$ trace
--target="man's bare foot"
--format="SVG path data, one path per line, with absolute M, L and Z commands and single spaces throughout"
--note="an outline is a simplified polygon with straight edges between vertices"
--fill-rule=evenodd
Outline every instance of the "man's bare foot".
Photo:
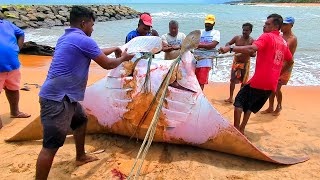
M 85 164 L 91 162 L 98 160 L 100 160 L 98 158 L 94 156 L 90 156 L 86 154 L 85 155 L 81 157 L 76 160 L 76 166 L 80 166 Z
M 276 108 L 276 110 L 271 114 L 274 116 L 279 116 L 282 109 L 283 108 Z
M 11 118 L 28 118 L 32 115 L 26 113 L 20 112 L 17 113 L 13 115 L 11 115 Z
M 264 114 L 273 113 L 273 108 L 269 108 L 263 111 L 261 111 L 261 114 Z
M 233 103 L 233 102 L 232 98 L 227 98 L 229 99 L 225 99 L 224 102 L 229 103 Z

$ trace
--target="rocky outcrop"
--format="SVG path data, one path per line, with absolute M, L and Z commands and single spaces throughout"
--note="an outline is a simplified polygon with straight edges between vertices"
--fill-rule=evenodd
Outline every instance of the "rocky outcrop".
M 15 24 L 22 29 L 29 28 L 51 27 L 54 26 L 64 26 L 69 25 L 69 21 L 70 11 L 72 6 L 62 5 L 45 6 L 41 5 L 23 6 L 25 5 L 11 5 L 9 6 L 0 6 L 0 18 L 9 20 Z M 137 18 L 139 13 L 139 12 L 126 6 L 118 5 L 90 5 L 85 7 L 87 7 L 93 10 L 97 16 L 96 21 L 100 22 L 127 19 Z
M 23 46 L 20 51 L 21 54 L 38 55 L 49 56 L 53 56 L 53 55 L 55 48 L 49 46 L 41 45 L 38 44 L 34 42 L 30 41 L 23 43 Z

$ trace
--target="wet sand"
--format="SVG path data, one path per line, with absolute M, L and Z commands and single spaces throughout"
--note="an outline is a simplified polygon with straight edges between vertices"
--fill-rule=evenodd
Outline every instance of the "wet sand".
M 190 146 L 153 143 L 146 158 L 142 174 L 143 179 L 245 179 L 320 179 L 320 128 L 319 124 L 320 114 L 318 109 L 320 100 L 320 87 L 296 87 L 284 86 L 283 91 L 284 95 L 283 110 L 280 116 L 264 115 L 258 113 L 252 116 L 248 123 L 245 133 L 249 140 L 262 150 L 272 154 L 303 155 L 309 155 L 310 161 L 290 166 L 284 166 L 236 156 L 202 149 Z M 120 179 L 121 174 L 128 175 L 130 171 L 142 141 L 130 140 L 126 137 L 104 134 L 86 135 L 86 150 L 90 152 L 101 149 L 106 151 L 96 155 L 101 160 L 78 167 L 75 166 L 75 148 L 72 136 L 68 137 L 64 145 L 58 152 L 54 160 L 48 179 Z M 3 92 L 0 96 L 0 114 L 5 127 L 0 130 L 0 179 L 34 179 L 36 159 L 41 147 L 42 141 L 35 141 L 11 143 L 3 142 L 13 128 L 17 128 L 26 119 L 11 119 L 9 113 L 9 106 Z M 22 66 L 22 74 L 21 87 L 26 83 L 35 83 L 42 85 L 46 77 L 51 57 L 28 56 L 21 56 Z M 210 101 L 229 122 L 233 124 L 233 105 L 225 104 L 223 100 L 228 96 L 229 87 L 227 83 L 210 83 L 205 89 L 205 94 Z M 39 109 L 38 98 L 39 88 L 30 85 L 31 91 L 21 91 L 20 109 L 31 114 L 33 119 L 39 116 Z M 104 76 L 107 72 L 93 63 L 91 64 L 88 86 Z M 239 85 L 235 90 L 238 91 Z

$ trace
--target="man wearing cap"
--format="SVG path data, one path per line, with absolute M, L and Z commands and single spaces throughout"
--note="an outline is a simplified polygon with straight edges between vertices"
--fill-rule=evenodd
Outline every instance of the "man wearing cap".
M 282 109 L 282 94 L 281 89 L 282 85 L 286 85 L 290 78 L 293 67 L 293 63 L 287 71 L 283 72 L 280 77 L 278 83 L 277 90 L 276 92 L 271 94 L 269 98 L 269 107 L 264 111 L 261 112 L 264 114 L 269 113 L 273 113 L 271 114 L 275 116 L 279 116 Z M 296 50 L 297 44 L 297 38 L 292 31 L 292 28 L 294 24 L 295 20 L 293 17 L 286 17 L 283 22 L 283 24 L 281 28 L 281 30 L 283 34 L 282 36 L 287 43 L 289 47 L 290 51 L 292 55 L 293 56 Z M 275 96 L 277 99 L 277 105 L 275 111 L 274 108 L 274 100 Z M 285 61 L 284 66 L 286 63 Z
M 152 24 L 152 19 L 149 13 L 142 13 L 140 16 L 139 22 L 138 24 L 138 28 L 128 33 L 128 35 L 126 37 L 125 43 L 129 42 L 132 39 L 138 36 L 151 36 L 151 32 Z
M 243 135 L 244 133 L 245 127 L 250 117 L 251 112 L 255 113 L 259 111 L 268 99 L 272 92 L 276 92 L 279 76 L 284 72 L 288 70 L 291 64 L 293 64 L 292 55 L 286 42 L 280 35 L 279 31 L 283 23 L 283 18 L 277 14 L 270 14 L 268 17 L 263 28 L 264 33 L 251 45 L 241 46 L 236 46 L 232 47 L 230 46 L 220 47 L 220 53 L 233 52 L 247 54 L 251 54 L 257 52 L 255 73 L 245 86 L 240 89 L 235 99 L 234 106 L 234 125 Z M 242 112 L 244 112 L 242 123 L 240 124 Z M 283 68 L 283 61 L 287 61 L 287 62 Z
M 179 32 L 179 25 L 177 21 L 173 20 L 172 19 L 169 23 L 169 33 L 167 33 L 161 36 L 163 44 L 163 51 L 165 52 L 164 59 L 166 60 L 170 60 L 174 59 L 178 57 L 180 53 L 180 48 L 183 40 L 185 39 L 186 35 L 183 33 Z
M 213 52 L 209 50 L 214 50 L 219 43 L 220 41 L 220 33 L 218 30 L 212 29 L 215 24 L 215 16 L 211 14 L 210 14 L 206 16 L 205 21 L 205 29 L 202 29 L 201 32 L 200 43 L 198 47 L 194 52 L 198 57 L 201 57 L 212 56 Z M 205 83 L 206 84 L 208 84 L 209 71 L 211 70 L 212 64 L 212 59 L 203 59 L 196 62 L 196 68 L 195 73 L 201 88 L 203 91 Z

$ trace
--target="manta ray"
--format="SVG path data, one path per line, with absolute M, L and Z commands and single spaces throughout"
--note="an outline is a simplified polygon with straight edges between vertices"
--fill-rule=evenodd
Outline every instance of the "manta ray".
M 123 63 L 116 68 L 110 71 L 107 76 L 90 86 L 86 89 L 84 101 L 81 102 L 88 116 L 88 122 L 87 133 L 110 133 L 143 139 L 153 131 L 151 141 L 179 144 L 185 144 L 236 155 L 281 164 L 294 164 L 303 162 L 309 159 L 308 157 L 294 157 L 276 156 L 264 153 L 254 145 L 219 113 L 215 107 L 211 104 L 202 91 L 195 75 L 195 59 L 190 50 L 199 44 L 200 35 L 200 31 L 192 31 L 183 42 L 181 49 L 181 54 L 176 60 L 166 60 L 159 58 L 152 58 L 152 54 L 161 50 L 161 39 L 158 37 L 139 37 L 135 38 L 121 48 L 128 49 L 128 53 L 145 52 L 136 56 L 133 60 Z M 28 125 L 20 129 L 11 137 L 6 141 L 36 140 L 42 138 L 42 129 L 39 116 Z

